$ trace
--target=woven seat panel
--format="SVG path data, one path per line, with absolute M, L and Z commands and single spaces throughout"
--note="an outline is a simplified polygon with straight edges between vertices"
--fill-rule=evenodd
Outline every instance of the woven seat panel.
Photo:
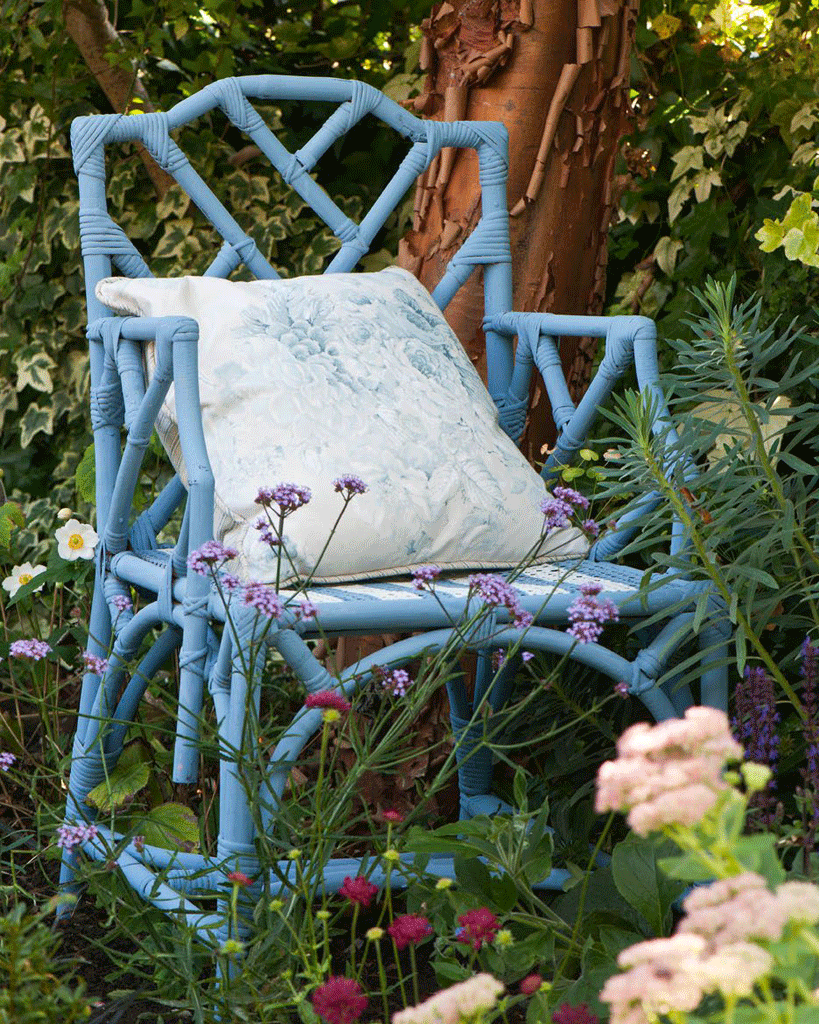
M 526 597 L 541 603 L 550 596 L 559 594 L 569 598 L 580 593 L 582 585 L 603 583 L 603 593 L 615 599 L 638 593 L 643 575 L 643 570 L 588 561 L 578 563 L 534 566 L 512 579 L 513 587 L 523 595 L 524 604 L 532 604 Z M 429 592 L 415 589 L 411 579 L 407 577 L 387 581 L 320 587 L 309 590 L 306 596 L 318 607 L 343 603 L 405 601 L 425 602 L 433 599 Z M 469 579 L 474 573 L 462 573 L 440 578 L 435 585 L 435 590 L 440 599 L 465 600 L 469 590 Z M 666 585 L 677 600 L 688 589 L 685 581 L 669 580 Z M 293 591 L 282 591 L 283 598 L 295 595 Z

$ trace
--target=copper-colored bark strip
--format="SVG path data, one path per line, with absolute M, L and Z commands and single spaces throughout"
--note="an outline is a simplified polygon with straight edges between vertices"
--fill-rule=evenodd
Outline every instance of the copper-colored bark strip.
M 515 217 L 520 215 L 528 204 L 536 200 L 544 178 L 549 152 L 557 131 L 559 119 L 579 75 L 581 69 L 579 64 L 566 64 L 562 69 L 558 83 L 551 101 L 533 171 L 524 196 L 510 211 L 510 216 Z
M 133 66 L 128 62 L 117 61 L 116 54 L 124 51 L 120 37 L 108 16 L 108 10 L 103 0 L 63 0 L 63 15 L 67 31 L 77 47 L 84 61 L 116 112 L 125 113 L 133 106 L 146 113 L 155 111 L 152 103 Z M 143 147 L 138 146 L 139 154 L 160 197 L 174 184 L 174 179 L 161 168 Z
M 582 65 L 591 62 L 594 56 L 593 35 L 592 29 L 583 27 L 576 30 L 577 63 Z
M 447 86 L 444 97 L 443 121 L 455 121 L 465 119 L 469 92 L 468 86 L 451 84 Z M 437 178 L 435 185 L 436 189 L 443 189 L 449 182 L 455 157 L 456 150 L 450 146 L 441 150 L 441 155 Z
M 601 27 L 601 20 L 597 0 L 578 0 L 577 6 L 578 12 L 578 27 Z

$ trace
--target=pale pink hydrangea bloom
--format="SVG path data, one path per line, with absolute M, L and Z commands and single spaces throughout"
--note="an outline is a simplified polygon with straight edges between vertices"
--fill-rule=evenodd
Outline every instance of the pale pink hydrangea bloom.
M 658 1016 L 673 1011 L 693 1011 L 699 1005 L 704 993 L 700 981 L 698 962 L 707 945 L 701 937 L 676 935 L 668 939 L 659 939 L 640 943 L 623 951 L 618 958 L 618 965 L 632 969 L 606 980 L 600 998 L 611 1006 L 610 1024 L 654 1024 Z
M 744 997 L 750 996 L 756 983 L 769 974 L 773 966 L 773 958 L 766 950 L 752 943 L 738 942 L 718 948 L 713 954 L 705 958 L 698 967 L 700 981 L 705 992 L 720 992 L 723 996 Z
M 439 992 L 415 1007 L 409 1007 L 392 1015 L 392 1024 L 459 1024 L 460 1018 L 467 1018 L 481 1011 L 493 1009 L 500 995 L 504 990 L 504 985 L 490 974 L 482 973 Z
M 753 872 L 746 872 L 738 876 L 698 888 L 687 897 L 683 904 L 686 915 L 679 927 L 680 933 L 693 933 L 704 937 L 717 946 L 757 939 L 776 941 L 780 938 L 788 922 L 814 924 L 819 921 L 819 888 L 810 883 L 794 881 L 784 883 L 774 892 L 768 890 L 765 879 Z
M 732 737 L 727 718 L 723 712 L 711 708 L 695 707 L 687 710 L 684 719 L 674 719 L 652 726 L 642 722 L 625 731 L 617 744 L 617 760 L 603 763 L 598 773 L 596 807 L 598 813 L 610 810 L 629 811 L 628 822 L 641 836 L 672 823 L 692 825 L 702 818 L 714 804 L 720 791 L 727 788 L 721 774 L 727 761 L 742 759 L 742 747 Z

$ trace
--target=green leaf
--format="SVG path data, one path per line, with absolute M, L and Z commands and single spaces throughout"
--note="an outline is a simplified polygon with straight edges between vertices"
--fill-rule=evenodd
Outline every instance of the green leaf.
M 616 887 L 625 900 L 646 919 L 654 935 L 660 936 L 668 932 L 671 922 L 671 907 L 674 900 L 685 890 L 680 882 L 669 879 L 658 865 L 658 852 L 661 848 L 657 842 L 631 834 L 627 839 L 617 845 L 613 851 L 611 868 Z
M 0 545 L 8 547 L 10 543 L 12 533 L 15 526 L 21 529 L 25 527 L 25 517 L 20 506 L 14 502 L 5 502 L 0 509 Z
M 675 181 L 692 170 L 702 170 L 703 166 L 703 150 L 701 146 L 688 146 L 682 148 L 675 153 L 672 158 L 675 166 L 670 178 L 671 181 Z
M 177 803 L 169 802 L 155 807 L 133 824 L 132 829 L 138 834 L 142 834 L 146 843 L 168 849 L 184 849 L 190 852 L 196 852 L 199 847 L 199 828 L 197 818 L 187 806 Z
M 53 434 L 54 420 L 54 408 L 49 406 L 45 407 L 32 403 L 20 419 L 20 444 L 22 448 L 26 449 L 35 436 L 39 433 L 43 433 L 49 436 Z
M 483 902 L 491 900 L 492 896 L 491 878 L 487 866 L 475 857 L 468 858 L 454 857 L 454 868 L 457 881 L 465 890 Z
M 129 803 L 148 783 L 150 771 L 149 765 L 145 763 L 134 763 L 136 764 L 117 765 L 105 780 L 89 792 L 85 802 L 102 811 L 108 811 L 122 807 Z
M 95 484 L 95 457 L 94 444 L 92 443 L 85 450 L 75 472 L 75 484 L 77 492 L 82 501 L 93 503 L 96 497 Z

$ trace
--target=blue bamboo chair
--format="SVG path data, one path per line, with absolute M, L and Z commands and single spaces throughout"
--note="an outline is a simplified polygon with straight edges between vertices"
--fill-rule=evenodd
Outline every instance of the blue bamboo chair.
M 228 871 L 258 876 L 257 836 L 236 751 L 249 744 L 244 717 L 258 702 L 259 672 L 243 666 L 240 648 L 259 641 L 259 617 L 250 609 L 235 608 L 236 632 L 224 628 L 226 609 L 209 578 L 188 571 L 187 556 L 214 536 L 214 479 L 203 432 L 197 346 L 200 324 L 189 316 L 118 316 L 99 300 L 96 287 L 116 269 L 128 279 L 150 278 L 152 273 L 133 243 L 107 213 L 104 148 L 138 141 L 175 178 L 224 240 L 205 276 L 227 279 L 241 263 L 256 279 L 276 279 L 276 271 L 193 168 L 171 133 L 218 108 L 250 138 L 342 242 L 325 273 L 352 272 L 397 203 L 445 146 L 477 151 L 482 195 L 481 221 L 450 261 L 431 298 L 442 310 L 473 271 L 483 272 L 488 386 L 501 426 L 513 440 L 522 432 L 532 371 L 536 365 L 547 388 L 560 437 L 543 471 L 547 479 L 581 448 L 599 407 L 631 364 L 657 411 L 656 428 L 671 446 L 675 440 L 659 390 L 654 324 L 644 317 L 596 317 L 513 312 L 506 188 L 507 144 L 505 128 L 497 123 L 444 123 L 419 120 L 373 88 L 351 81 L 259 75 L 216 82 L 162 114 L 81 116 L 72 125 L 73 158 L 80 185 L 80 219 L 87 292 L 99 545 L 88 653 L 111 659 L 102 677 L 89 670 L 83 679 L 66 814 L 68 823 L 90 821 L 86 795 L 114 768 L 147 686 L 160 668 L 178 654 L 179 682 L 174 781 L 196 782 L 200 755 L 198 727 L 205 697 L 212 699 L 224 748 L 220 763 L 218 848 L 208 855 L 161 848 L 112 834 L 102 823 L 82 848 L 90 858 L 107 859 L 115 847 L 120 871 L 134 891 L 168 913 L 183 913 L 207 940 L 225 938 L 227 914 L 204 911 L 195 894 L 223 894 Z M 640 571 L 613 562 L 637 528 L 641 510 L 594 543 L 580 562 L 532 564 L 514 579 L 522 607 L 536 618 L 525 634 L 525 648 L 558 653 L 626 685 L 657 720 L 679 715 L 696 700 L 688 686 L 657 685 L 683 637 L 689 634 L 703 590 L 671 574 L 640 599 Z M 454 626 L 476 608 L 467 572 L 483 563 L 464 549 L 460 571 L 442 576 L 433 595 L 404 577 L 310 584 L 315 619 L 284 612 L 264 635 L 310 694 L 338 687 L 351 697 L 380 665 L 396 666 L 451 642 Z M 497 710 L 510 693 L 510 673 L 494 675 L 488 648 L 519 647 L 522 638 L 506 608 L 498 606 L 462 639 L 480 653 L 472 698 L 458 677 L 448 683 L 453 733 L 458 742 L 461 817 L 510 809 L 492 794 L 492 756 L 477 709 L 486 698 Z M 321 155 L 368 113 L 406 138 L 409 150 L 389 185 L 358 225 L 345 217 L 309 174 Z M 600 643 L 576 644 L 566 632 L 568 608 L 588 582 L 598 582 L 644 646 L 631 662 Z M 136 515 L 131 505 L 143 457 L 170 385 L 174 385 L 181 453 L 179 470 L 149 508 Z M 334 108 L 320 130 L 295 154 L 288 153 L 250 101 L 318 101 Z M 264 827 L 271 827 L 290 767 L 321 723 L 321 710 L 304 708 L 274 752 L 263 795 Z M 379 633 L 414 633 L 333 677 L 312 654 L 311 638 Z M 606 351 L 594 379 L 576 408 L 570 398 L 557 350 L 560 335 L 602 338 Z M 717 617 L 707 617 L 698 637 L 702 655 L 698 700 L 726 708 L 725 632 Z M 360 869 L 357 860 L 335 859 L 323 866 L 325 886 L 333 892 Z M 182 508 L 178 539 L 169 547 L 156 538 Z M 293 863 L 283 860 L 271 877 L 274 887 L 292 877 Z M 432 857 L 428 870 L 452 876 L 452 858 Z M 560 888 L 567 873 L 555 870 L 542 884 Z M 62 883 L 71 885 L 74 854 L 65 858 Z M 155 354 L 152 372 L 146 375 L 144 349 L 150 344 Z M 666 613 L 667 619 L 646 632 L 639 625 Z M 124 608 L 133 592 L 141 595 L 138 612 Z M 657 495 L 647 497 L 641 513 L 660 503 Z M 679 549 L 684 539 L 677 523 L 672 543 Z M 138 666 L 126 676 L 126 668 L 142 650 Z M 384 877 L 371 865 L 366 869 L 376 882 Z

